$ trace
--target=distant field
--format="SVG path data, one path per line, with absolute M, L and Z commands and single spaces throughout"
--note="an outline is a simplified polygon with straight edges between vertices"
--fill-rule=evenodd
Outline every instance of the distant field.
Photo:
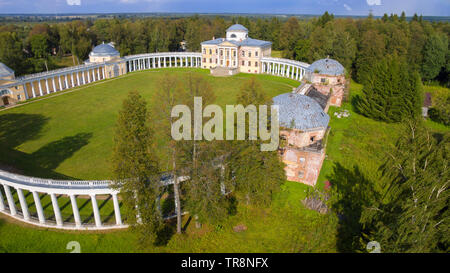
M 0 144 L 3 148 L 0 157 L 0 163 L 11 166 L 28 175 L 51 178 L 100 179 L 106 179 L 111 177 L 110 166 L 110 160 L 113 141 L 113 134 L 118 112 L 122 102 L 130 90 L 138 90 L 149 103 L 149 108 L 154 102 L 154 96 L 158 81 L 164 73 L 155 70 L 132 73 L 109 81 L 92 84 L 79 90 L 58 96 L 58 93 L 52 94 L 50 98 L 0 112 Z M 239 74 L 232 77 L 223 78 L 210 76 L 209 70 L 173 69 L 164 69 L 164 71 L 177 74 L 182 80 L 190 72 L 203 74 L 211 84 L 217 98 L 216 103 L 222 106 L 234 103 L 236 96 L 244 82 L 251 77 L 256 77 L 261 84 L 264 92 L 273 97 L 279 94 L 289 92 L 299 83 L 289 79 L 265 75 L 259 75 Z M 161 152 L 162 158 L 165 153 Z

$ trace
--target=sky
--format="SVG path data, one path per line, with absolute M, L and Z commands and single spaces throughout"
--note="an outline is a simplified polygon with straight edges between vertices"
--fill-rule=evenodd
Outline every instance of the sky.
M 267 13 L 272 14 L 276 13 L 283 14 L 321 14 L 326 11 L 338 15 L 367 15 L 371 10 L 375 16 L 394 13 L 400 14 L 404 10 L 407 16 L 411 16 L 415 13 L 427 16 L 450 16 L 450 0 L 228 0 L 224 1 L 220 0 L 0 0 L 0 14 L 11 13 L 46 13 L 50 14 L 61 13 L 111 13 L 134 12 L 179 12 L 202 13 Z

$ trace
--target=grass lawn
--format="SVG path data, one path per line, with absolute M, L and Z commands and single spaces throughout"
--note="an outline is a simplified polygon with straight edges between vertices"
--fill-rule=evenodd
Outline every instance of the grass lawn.
M 163 74 L 155 70 L 132 73 L 122 77 L 99 83 L 95 83 L 87 87 L 80 87 L 79 90 L 61 95 L 54 93 L 51 98 L 43 100 L 0 112 L 0 141 L 2 148 L 0 163 L 13 166 L 21 172 L 28 175 L 51 178 L 104 179 L 111 177 L 110 166 L 111 148 L 113 144 L 113 133 L 119 109 L 128 92 L 132 90 L 138 90 L 149 102 L 151 108 L 158 81 Z M 196 73 L 202 73 L 207 78 L 216 94 L 217 99 L 216 103 L 222 106 L 233 103 L 240 88 L 247 79 L 253 75 L 240 74 L 227 78 L 218 78 L 209 75 L 209 70 L 196 69 Z M 282 93 L 289 92 L 298 85 L 297 81 L 266 75 L 256 75 L 265 92 L 271 96 L 275 96 Z M 183 78 L 191 70 L 183 69 L 164 69 Z

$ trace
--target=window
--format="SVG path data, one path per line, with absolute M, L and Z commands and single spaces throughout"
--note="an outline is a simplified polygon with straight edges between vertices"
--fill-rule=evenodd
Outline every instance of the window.
M 257 58 L 258 54 L 258 51 L 255 51 L 255 55 Z
M 258 67 L 258 62 L 255 62 L 255 67 Z
M 325 83 L 326 81 L 326 79 L 325 78 L 321 78 L 321 83 Z
M 211 59 L 210 57 L 209 62 L 212 63 L 212 58 Z
M 21 100 L 21 95 L 17 95 L 17 99 L 20 100 Z
M 206 62 L 206 58 L 203 58 L 203 62 Z
M 218 63 L 218 59 L 216 59 L 215 61 L 216 65 Z
M 242 57 L 245 57 L 245 51 L 242 51 Z
M 223 50 L 220 50 L 220 56 L 223 56 Z
M 212 54 L 212 49 L 209 49 L 209 54 Z
M 222 61 L 221 59 L 220 64 L 223 65 L 223 60 Z
M 215 50 L 216 54 L 218 54 L 218 49 Z
M 310 137 L 310 141 L 313 142 L 314 142 L 315 138 L 315 136 L 311 136 L 313 137 Z
M 236 57 L 236 51 L 233 51 L 233 57 Z
M 248 61 L 248 66 L 251 66 L 251 61 Z
M 245 66 L 245 61 L 242 61 L 242 66 Z
M 251 57 L 251 51 L 249 51 L 248 56 L 249 57 Z
M 203 54 L 206 54 L 206 50 L 207 49 L 203 48 Z
M 236 38 L 237 36 L 235 34 L 231 34 L 230 38 L 231 37 L 232 38 Z
M 303 178 L 304 176 L 304 172 L 303 171 L 299 171 L 298 174 L 298 178 Z

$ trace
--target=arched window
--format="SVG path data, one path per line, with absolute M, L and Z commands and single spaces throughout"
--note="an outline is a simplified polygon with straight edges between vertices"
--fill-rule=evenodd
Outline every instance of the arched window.
M 236 38 L 237 36 L 235 34 L 231 34 L 230 38 L 231 37 L 232 38 Z

